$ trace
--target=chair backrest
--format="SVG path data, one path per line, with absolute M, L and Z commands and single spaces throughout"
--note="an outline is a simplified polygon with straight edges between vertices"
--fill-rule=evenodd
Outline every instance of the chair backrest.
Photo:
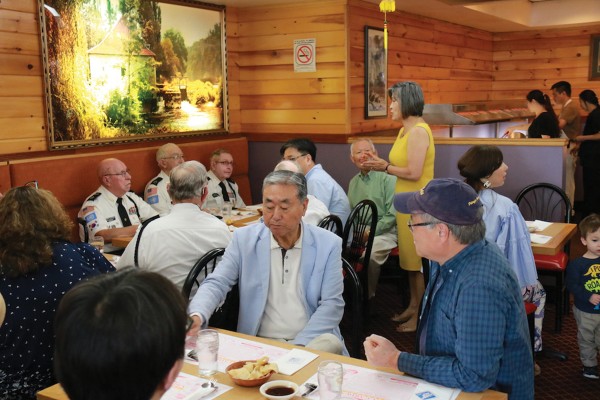
M 355 269 L 358 273 L 363 287 L 368 287 L 368 266 L 378 218 L 377 209 L 373 201 L 369 200 L 362 200 L 353 208 L 345 225 L 342 237 L 342 255 Z M 364 292 L 366 302 L 366 291 L 365 294 Z
M 319 222 L 318 226 L 322 228 L 326 229 L 336 234 L 340 237 L 342 237 L 343 231 L 341 219 L 336 215 L 331 214 L 325 217 Z
M 189 299 L 193 287 L 200 284 L 199 276 L 202 273 L 204 279 L 216 267 L 217 259 L 223 255 L 225 250 L 224 248 L 216 248 L 209 251 L 202 256 L 191 269 L 187 276 L 182 288 L 182 293 L 185 298 Z
M 356 272 L 351 264 L 346 259 L 342 258 L 342 266 L 344 274 L 344 290 L 343 294 L 345 301 L 344 321 L 341 328 L 345 334 L 345 341 L 350 344 L 350 353 L 352 357 L 361 358 L 362 350 L 362 344 L 364 340 L 363 327 L 363 288 L 360 280 Z
M 549 222 L 563 222 L 570 223 L 571 219 L 571 203 L 564 191 L 559 187 L 550 183 L 536 183 L 523 188 L 514 201 L 518 206 L 525 220 L 533 220 L 537 219 Z
M 89 242 L 89 233 L 87 228 L 87 224 L 85 220 L 81 218 L 77 218 L 77 221 L 80 227 L 81 228 L 79 229 L 83 231 L 83 241 L 85 242 Z

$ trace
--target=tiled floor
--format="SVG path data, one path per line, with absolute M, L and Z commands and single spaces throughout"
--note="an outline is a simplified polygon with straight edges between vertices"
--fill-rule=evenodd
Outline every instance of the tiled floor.
M 542 370 L 541 375 L 535 378 L 535 400 L 558 399 L 600 399 L 600 380 L 590 380 L 582 377 L 576 337 L 576 326 L 572 312 L 565 316 L 561 333 L 554 334 L 554 305 L 547 305 L 543 338 L 545 346 L 558 350 L 567 354 L 568 360 L 564 362 L 539 356 L 537 361 Z M 365 335 L 375 333 L 386 337 L 393 341 L 401 351 L 414 351 L 415 333 L 398 333 L 395 329 L 396 324 L 390 321 L 390 317 L 401 309 L 402 299 L 396 283 L 384 280 L 379 285 L 378 292 L 373 307 L 375 313 L 366 329 Z M 583 249 L 576 234 L 573 242 L 571 253 L 576 257 L 582 255 Z

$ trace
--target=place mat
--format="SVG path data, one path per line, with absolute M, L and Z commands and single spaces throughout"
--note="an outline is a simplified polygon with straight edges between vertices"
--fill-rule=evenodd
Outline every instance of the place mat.
M 164 394 L 161 398 L 161 400 L 194 400 L 202 398 L 208 400 L 213 399 L 232 389 L 232 387 L 218 382 L 216 390 L 210 387 L 204 388 L 201 385 L 209 380 L 203 378 L 182 372 L 180 372 L 173 384 Z
M 448 388 L 427 382 L 421 379 L 411 377 L 404 375 L 398 375 L 347 364 L 343 364 L 342 399 L 381 400 L 422 400 L 426 399 L 445 400 L 453 400 L 457 398 L 461 391 L 457 389 Z M 305 398 L 316 400 L 320 399 L 319 392 L 319 387 Z M 317 374 L 313 374 L 302 386 L 308 383 L 318 385 Z

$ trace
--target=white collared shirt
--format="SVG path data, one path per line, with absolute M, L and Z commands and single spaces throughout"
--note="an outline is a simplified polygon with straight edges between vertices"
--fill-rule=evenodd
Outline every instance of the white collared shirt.
M 285 252 L 285 258 L 282 254 L 282 248 L 277 242 L 271 232 L 271 263 L 267 301 L 257 336 L 277 339 L 293 340 L 300 331 L 304 329 L 309 319 L 303 301 L 304 297 L 301 292 L 301 279 L 300 266 L 302 251 L 302 244 L 303 232 L 301 227 L 300 236 L 293 247 Z

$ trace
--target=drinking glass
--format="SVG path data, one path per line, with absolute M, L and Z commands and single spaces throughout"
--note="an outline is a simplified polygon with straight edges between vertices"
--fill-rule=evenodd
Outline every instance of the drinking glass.
M 343 372 L 343 368 L 341 363 L 329 360 L 321 362 L 318 368 L 318 392 L 321 400 L 336 400 L 341 398 L 342 392 Z
M 103 254 L 104 244 L 104 238 L 101 236 L 93 236 L 90 241 L 90 244 Z
M 214 375 L 218 369 L 218 358 L 219 342 L 218 331 L 211 329 L 204 329 L 199 331 L 196 344 L 196 351 L 198 359 L 199 374 L 205 376 Z
M 222 215 L 225 220 L 231 218 L 232 214 L 233 204 L 231 201 L 224 201 L 222 207 Z

